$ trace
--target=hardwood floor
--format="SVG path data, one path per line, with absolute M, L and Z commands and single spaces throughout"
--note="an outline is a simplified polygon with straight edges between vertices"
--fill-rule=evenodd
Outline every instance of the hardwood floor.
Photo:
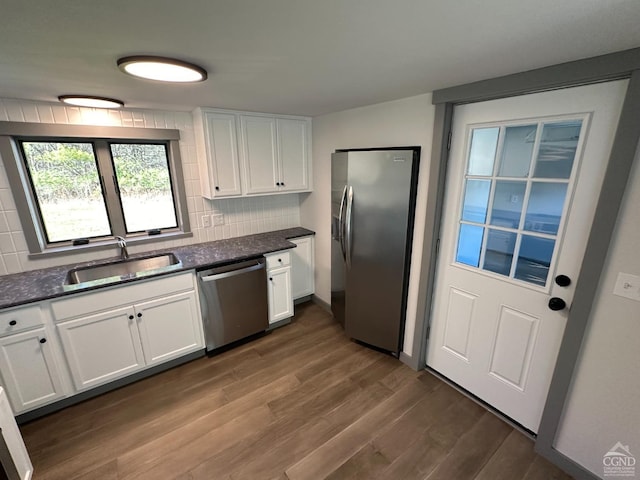
M 294 322 L 262 338 L 212 358 L 200 359 L 32 422 L 21 427 L 35 470 L 35 480 L 102 480 L 151 479 L 169 480 L 224 479 L 327 479 L 530 480 L 570 479 L 566 475 L 534 453 L 532 441 L 427 372 L 414 372 L 394 358 L 350 342 L 332 318 L 315 304 L 300 305 Z

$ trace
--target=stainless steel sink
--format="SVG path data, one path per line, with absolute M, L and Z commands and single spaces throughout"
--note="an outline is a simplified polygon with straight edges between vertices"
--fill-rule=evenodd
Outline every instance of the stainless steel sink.
M 180 261 L 171 253 L 148 257 L 130 259 L 112 263 L 78 268 L 69 271 L 65 282 L 68 285 L 73 285 L 127 275 L 136 274 L 164 268 L 180 264 Z

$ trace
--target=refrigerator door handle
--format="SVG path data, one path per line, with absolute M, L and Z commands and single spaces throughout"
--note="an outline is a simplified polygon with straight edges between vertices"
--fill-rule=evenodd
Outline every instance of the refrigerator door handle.
M 352 221 L 353 199 L 353 187 L 349 186 L 348 190 L 346 206 L 345 223 L 345 230 L 346 260 L 347 268 L 350 269 L 351 267 L 352 255 Z
M 337 240 L 339 241 L 343 258 L 346 262 L 345 236 L 345 212 L 347 197 L 347 190 L 349 186 L 345 185 L 343 190 L 340 207 L 338 223 L 338 236 Z

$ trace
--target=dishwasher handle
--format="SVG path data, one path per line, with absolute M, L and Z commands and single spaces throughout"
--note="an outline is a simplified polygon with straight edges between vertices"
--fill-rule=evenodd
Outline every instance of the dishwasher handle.
M 239 275 L 264 268 L 265 267 L 264 263 L 258 263 L 255 265 L 239 269 L 217 274 L 200 277 L 200 280 L 204 282 L 214 281 Z

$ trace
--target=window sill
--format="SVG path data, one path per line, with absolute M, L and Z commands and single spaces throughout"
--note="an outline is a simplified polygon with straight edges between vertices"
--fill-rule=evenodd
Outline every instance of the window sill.
M 101 241 L 91 242 L 85 245 L 71 246 L 71 245 L 60 247 L 47 248 L 41 252 L 28 254 L 28 259 L 41 259 L 73 254 L 86 253 L 94 251 L 107 250 L 111 249 L 118 250 L 117 240 L 103 240 Z M 130 237 L 126 239 L 128 247 L 139 245 L 179 239 L 193 237 L 193 232 L 174 232 L 162 233 L 157 235 L 147 236 Z

